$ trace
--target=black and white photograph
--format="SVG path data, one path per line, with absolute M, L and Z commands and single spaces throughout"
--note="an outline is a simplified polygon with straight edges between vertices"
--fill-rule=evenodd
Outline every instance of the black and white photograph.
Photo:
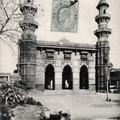
M 120 0 L 0 0 L 0 120 L 120 120 Z

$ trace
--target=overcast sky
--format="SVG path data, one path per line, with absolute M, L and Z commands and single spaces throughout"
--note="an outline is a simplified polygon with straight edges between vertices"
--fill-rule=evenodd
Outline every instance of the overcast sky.
M 36 15 L 36 19 L 38 23 L 39 21 L 39 28 L 40 29 L 36 30 L 37 40 L 55 41 L 59 41 L 61 39 L 65 37 L 67 39 L 71 42 L 87 43 L 94 44 L 96 43 L 97 39 L 95 35 L 93 33 L 97 28 L 97 24 L 95 21 L 95 17 L 98 13 L 96 7 L 99 1 L 100 0 L 79 0 L 79 8 L 78 27 L 78 31 L 77 33 L 73 33 L 55 32 L 51 31 L 51 25 L 52 5 L 52 0 L 35 0 L 35 4 L 37 5 L 40 4 L 40 6 L 38 10 L 38 14 Z M 110 60 L 113 64 L 114 67 L 120 68 L 120 0 L 107 0 L 110 6 L 108 10 L 107 10 L 110 15 L 111 13 L 111 19 L 109 23 L 109 28 L 113 29 L 112 30 L 112 33 L 109 38 L 110 46 Z M 15 54 L 14 54 L 10 47 L 9 49 L 6 44 L 1 43 L 0 46 L 0 72 L 12 72 L 15 68 L 16 70 L 17 58 L 17 49 Z M 43 9 L 42 13 L 41 10 L 41 9 Z M 13 47 L 16 48 L 16 46 Z

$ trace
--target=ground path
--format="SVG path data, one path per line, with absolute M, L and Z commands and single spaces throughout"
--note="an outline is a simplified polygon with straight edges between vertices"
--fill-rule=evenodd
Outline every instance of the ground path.
M 93 92 L 80 92 L 64 91 L 61 93 L 57 94 L 57 92 L 48 91 L 44 93 L 41 93 L 40 91 L 36 91 L 34 90 L 28 94 L 37 100 L 38 100 L 43 104 L 49 108 L 49 109 L 57 111 L 61 110 L 65 111 L 69 111 L 71 114 L 72 120 L 107 120 L 113 117 L 120 116 L 120 95 L 116 94 L 109 94 L 109 98 L 110 97 L 112 101 L 111 102 L 107 102 L 105 101 L 106 97 L 106 94 L 102 94 L 98 93 L 97 94 Z

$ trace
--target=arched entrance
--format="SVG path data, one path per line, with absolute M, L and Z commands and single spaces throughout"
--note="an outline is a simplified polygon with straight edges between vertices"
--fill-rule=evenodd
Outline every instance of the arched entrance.
M 55 88 L 55 82 L 54 77 L 55 79 L 54 67 L 50 64 L 46 67 L 45 74 L 45 89 L 54 90 Z
M 89 89 L 88 76 L 88 68 L 84 65 L 83 65 L 80 70 L 80 87 L 79 85 L 80 89 Z
M 73 75 L 71 67 L 68 65 L 66 65 L 63 70 L 62 75 L 62 89 L 73 89 Z

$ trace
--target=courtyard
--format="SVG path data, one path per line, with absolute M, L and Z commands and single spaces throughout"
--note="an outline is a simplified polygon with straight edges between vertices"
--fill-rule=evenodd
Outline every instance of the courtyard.
M 71 119 L 74 120 L 111 120 L 120 120 L 120 94 L 109 94 L 109 98 L 112 100 L 109 102 L 105 101 L 106 97 L 106 94 L 104 93 L 97 93 L 86 90 L 75 91 L 65 90 L 61 92 L 62 91 L 54 91 L 48 90 L 43 93 L 39 91 L 33 90 L 28 95 L 33 97 L 37 100 L 38 100 L 44 105 L 52 111 L 61 111 L 59 110 L 70 112 L 71 114 Z

